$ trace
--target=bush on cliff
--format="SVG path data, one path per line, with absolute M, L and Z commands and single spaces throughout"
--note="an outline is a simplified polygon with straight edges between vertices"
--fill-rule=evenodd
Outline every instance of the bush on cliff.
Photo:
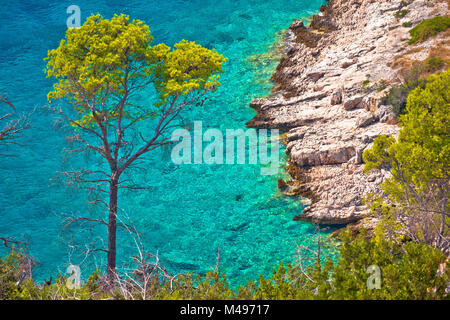
M 417 244 L 410 242 L 405 244 L 386 240 L 382 234 L 378 234 L 371 241 L 360 237 L 353 239 L 351 235 L 347 232 L 340 252 L 342 256 L 333 271 L 333 281 L 331 290 L 324 295 L 328 299 L 407 299 L 411 300 L 434 299 L 444 299 L 449 297 L 445 291 L 450 279 L 450 265 L 447 261 L 447 273 L 437 277 L 437 271 L 440 265 L 446 262 L 446 257 L 441 251 L 432 248 L 425 244 Z
M 392 105 L 394 113 L 398 116 L 404 113 L 407 103 L 407 99 L 410 93 L 415 89 L 419 87 L 423 89 L 428 81 L 427 78 L 431 75 L 443 69 L 446 65 L 446 63 L 442 58 L 430 57 L 422 62 L 416 62 L 405 77 L 404 81 L 401 85 L 392 87 L 387 94 L 383 97 L 382 102 L 384 104 Z
M 361 236 L 354 238 L 349 231 L 342 236 L 342 244 L 340 250 L 340 257 L 335 264 L 330 259 L 322 265 L 317 264 L 313 267 L 303 270 L 297 266 L 281 266 L 273 272 L 273 276 L 269 279 L 260 278 L 258 285 L 254 284 L 254 294 L 250 296 L 237 296 L 237 298 L 252 299 L 280 300 L 299 299 L 333 300 L 412 299 L 445 299 L 449 297 L 445 291 L 450 278 L 450 264 L 447 264 L 447 273 L 437 277 L 436 273 L 440 265 L 446 261 L 445 255 L 441 252 L 424 244 L 417 244 L 410 242 L 405 245 L 385 240 L 382 236 L 369 240 Z
M 439 16 L 429 19 L 423 21 L 415 27 L 408 31 L 410 32 L 411 38 L 408 43 L 409 45 L 420 42 L 423 42 L 429 38 L 436 35 L 440 32 L 442 32 L 450 28 L 450 17 L 446 16 Z
M 406 107 L 407 101 L 408 96 L 411 91 L 418 87 L 425 87 L 426 81 L 422 79 L 416 78 L 416 69 L 413 69 L 405 80 L 401 85 L 390 88 L 387 94 L 382 99 L 382 103 L 388 105 L 392 105 L 392 109 L 397 117 L 404 113 Z
M 450 157 L 450 70 L 443 73 L 431 76 L 427 79 L 425 87 L 419 87 L 415 89 L 408 95 L 406 111 L 399 119 L 401 129 L 397 140 L 393 137 L 381 136 L 375 139 L 373 148 L 365 151 L 363 157 L 366 173 L 373 169 L 386 168 L 391 170 L 392 176 L 383 183 L 382 187 L 387 199 L 386 205 L 378 200 L 378 205 L 373 207 L 373 211 L 386 221 L 387 236 L 394 238 L 400 236 L 413 240 L 417 243 L 424 242 L 436 247 L 445 252 L 450 253 L 450 232 L 449 228 L 450 218 L 450 206 L 448 202 L 450 173 L 449 169 Z

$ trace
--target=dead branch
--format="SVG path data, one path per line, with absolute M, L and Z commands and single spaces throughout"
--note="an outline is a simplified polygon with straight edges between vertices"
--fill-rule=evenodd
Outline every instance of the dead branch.
M 24 241 L 13 239 L 15 238 L 9 237 L 0 237 L 0 241 L 3 242 L 4 246 L 10 249 L 12 249 L 12 246 L 10 245 L 15 245 L 26 246 L 30 243 Z
M 0 128 L 0 143 L 7 145 L 8 144 L 18 144 L 16 141 L 17 136 L 24 130 L 30 127 L 31 125 L 30 117 L 33 112 L 19 116 L 18 118 L 12 118 L 16 111 L 14 105 L 4 96 L 0 95 L 0 103 L 3 103 L 10 107 L 11 111 L 4 114 L 0 116 L 0 124 L 3 120 L 7 122 Z

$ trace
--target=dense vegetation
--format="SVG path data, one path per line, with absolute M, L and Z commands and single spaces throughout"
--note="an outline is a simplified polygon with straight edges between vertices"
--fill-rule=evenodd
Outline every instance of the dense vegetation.
M 450 17 L 446 16 L 438 16 L 433 18 L 424 20 L 419 24 L 413 28 L 409 31 L 411 38 L 408 43 L 411 44 L 422 42 L 433 36 L 450 28 Z
M 381 136 L 375 139 L 373 148 L 364 152 L 363 158 L 366 164 L 365 170 L 369 171 L 373 169 L 386 168 L 391 171 L 392 177 L 387 179 L 381 186 L 386 196 L 386 200 L 373 198 L 373 209 L 385 223 L 387 237 L 394 240 L 405 238 L 411 239 L 417 242 L 424 242 L 441 249 L 448 254 L 450 250 L 450 219 L 448 199 L 449 194 L 450 132 L 450 92 L 449 88 L 450 80 L 450 70 L 443 73 L 431 76 L 427 79 L 425 87 L 418 87 L 409 94 L 405 114 L 399 118 L 401 128 L 398 139 L 387 136 Z
M 448 261 L 445 273 L 437 274 L 439 267 L 443 268 L 446 258 L 441 251 L 421 243 L 409 242 L 405 244 L 390 242 L 378 236 L 369 241 L 363 237 L 353 238 L 350 233 L 345 233 L 340 250 L 341 257 L 336 264 L 330 258 L 322 265 L 318 263 L 302 269 L 299 265 L 280 265 L 271 278 L 260 277 L 259 281 L 253 281 L 241 286 L 236 290 L 231 289 L 225 275 L 213 271 L 202 277 L 193 274 L 179 275 L 171 283 L 155 276 L 145 287 L 130 280 L 123 283 L 112 291 L 102 290 L 104 278 L 98 271 L 92 275 L 80 289 L 69 289 L 66 284 L 67 278 L 60 276 L 50 285 L 39 286 L 30 279 L 23 282 L 20 286 L 16 285 L 20 272 L 19 266 L 21 257 L 19 252 L 14 251 L 8 256 L 0 260 L 0 299 L 174 299 L 264 299 L 268 300 L 293 299 L 447 299 L 449 295 L 445 291 L 450 278 L 450 265 Z M 381 271 L 380 289 L 370 288 L 372 272 L 370 266 L 378 266 Z
M 407 74 L 402 84 L 391 87 L 386 95 L 382 99 L 382 104 L 391 105 L 394 113 L 398 116 L 404 113 L 406 107 L 409 94 L 416 88 L 424 88 L 428 81 L 428 77 L 446 67 L 447 62 L 440 58 L 436 57 L 430 57 L 425 60 L 414 64 Z

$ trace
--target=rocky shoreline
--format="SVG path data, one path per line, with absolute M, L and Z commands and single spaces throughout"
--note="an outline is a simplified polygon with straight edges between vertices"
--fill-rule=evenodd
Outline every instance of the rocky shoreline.
M 367 209 L 362 202 L 366 193 L 381 193 L 380 185 L 390 173 L 384 170 L 367 175 L 363 171 L 362 152 L 371 147 L 375 138 L 380 135 L 398 135 L 398 127 L 391 106 L 382 104 L 382 98 L 392 86 L 401 83 L 405 71 L 395 62 L 400 57 L 423 62 L 428 56 L 429 52 L 444 36 L 434 38 L 415 46 L 408 45 L 410 27 L 434 16 L 448 14 L 447 2 L 420 0 L 411 1 L 391 0 L 332 0 L 320 9 L 321 13 L 312 17 L 310 25 L 306 27 L 302 21 L 293 21 L 287 34 L 286 55 L 282 58 L 272 79 L 276 85 L 273 94 L 266 98 L 253 100 L 250 105 L 258 113 L 246 126 L 250 128 L 275 128 L 286 132 L 285 140 L 290 163 L 287 169 L 292 177 L 291 181 L 280 181 L 278 186 L 288 194 L 296 194 L 311 199 L 311 205 L 293 219 L 329 225 L 354 223 L 365 217 Z M 408 13 L 402 17 L 395 15 L 400 9 Z

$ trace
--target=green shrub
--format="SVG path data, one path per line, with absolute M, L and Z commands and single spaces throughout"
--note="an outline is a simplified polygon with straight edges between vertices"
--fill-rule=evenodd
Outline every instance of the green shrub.
M 412 23 L 410 22 L 405 22 L 401 25 L 404 27 L 408 28 L 412 26 Z
M 329 299 L 369 299 L 386 300 L 395 299 L 420 300 L 449 298 L 446 289 L 450 274 L 450 263 L 447 262 L 447 272 L 442 277 L 438 277 L 436 273 L 441 263 L 445 263 L 446 257 L 441 251 L 424 244 L 409 242 L 405 244 L 395 243 L 376 236 L 370 241 L 360 237 L 353 240 L 348 233 L 341 249 L 341 257 L 334 269 L 332 274 L 333 284 L 332 290 L 323 295 Z M 381 281 L 379 289 L 368 289 L 367 282 L 369 277 L 368 266 L 377 266 L 381 272 Z
M 402 0 L 400 6 L 401 8 L 405 7 L 414 2 L 414 0 L 410 0 L 406 1 L 403 0 L 403 2 Z
M 388 82 L 384 79 L 380 80 L 377 84 L 376 92 L 380 92 L 387 88 L 388 84 Z
M 398 11 L 394 14 L 395 18 L 400 19 L 406 16 L 410 11 L 408 10 L 402 10 Z
M 407 101 L 408 96 L 411 91 L 418 87 L 424 87 L 426 83 L 426 80 L 420 79 L 413 79 L 407 80 L 401 85 L 392 87 L 386 95 L 382 99 L 382 103 L 386 105 L 392 105 L 393 111 L 397 116 L 401 115 L 404 111 L 406 107 Z M 410 75 L 415 73 L 413 69 Z M 409 76 L 412 78 L 415 76 Z
M 303 270 L 297 266 L 287 265 L 281 265 L 278 269 L 273 271 L 273 276 L 269 279 L 260 277 L 258 284 L 253 283 L 253 287 L 240 287 L 239 292 L 250 292 L 250 288 L 254 288 L 254 295 L 245 295 L 236 294 L 235 298 L 242 299 L 285 300 L 293 299 L 298 300 L 308 299 L 323 300 L 369 300 L 376 299 L 380 300 L 401 299 L 413 300 L 432 299 L 447 299 L 448 295 L 445 290 L 450 279 L 450 262 L 447 263 L 446 273 L 441 276 L 436 275 L 439 265 L 446 262 L 446 256 L 439 250 L 421 243 L 406 242 L 405 244 L 388 241 L 381 237 L 375 237 L 371 240 L 364 238 L 364 230 L 361 236 L 354 238 L 348 230 L 342 236 L 342 243 L 340 247 L 340 257 L 336 264 L 329 259 L 323 264 L 316 264 Z M 368 281 L 371 275 L 368 271 L 368 266 L 377 266 L 381 272 L 380 289 L 371 289 L 368 285 Z
M 409 242 L 405 244 L 395 243 L 376 237 L 371 240 L 364 238 L 364 230 L 360 237 L 354 238 L 348 230 L 342 236 L 342 243 L 339 248 L 340 256 L 335 264 L 329 257 L 322 263 L 317 262 L 302 268 L 296 265 L 280 265 L 269 279 L 261 276 L 257 281 L 251 281 L 234 290 L 230 288 L 226 276 L 217 272 L 209 272 L 203 277 L 191 273 L 178 275 L 174 280 L 161 283 L 157 281 L 149 286 L 145 299 L 160 300 L 231 300 L 256 300 L 353 299 L 441 299 L 448 298 L 445 288 L 450 278 L 450 263 L 447 264 L 447 272 L 441 276 L 436 276 L 436 272 L 440 264 L 445 263 L 446 257 L 438 250 L 423 244 Z M 80 289 L 67 289 L 65 277 L 58 276 L 50 286 L 39 286 L 31 279 L 25 280 L 19 288 L 15 285 L 19 268 L 16 263 L 18 256 L 13 252 L 8 256 L 0 259 L 0 283 L 1 287 L 0 299 L 62 300 L 71 299 L 143 299 L 142 291 L 137 288 L 133 292 L 133 283 L 124 283 L 129 290 L 126 297 L 118 287 L 113 293 L 102 290 L 100 272 L 95 272 Z M 368 278 L 367 267 L 376 264 L 381 270 L 381 289 L 369 289 L 367 285 Z
M 425 72 L 433 73 L 440 70 L 444 67 L 445 63 L 446 62 L 442 59 L 441 58 L 429 57 L 429 58 L 425 60 L 424 64 Z
M 18 280 L 20 275 L 19 267 L 20 263 L 20 253 L 14 250 L 12 250 L 10 254 L 5 257 L 0 259 L 0 300 L 11 299 L 15 297 L 18 293 L 17 288 L 15 284 Z
M 371 82 L 369 81 L 371 80 L 367 79 L 363 81 L 362 84 L 362 90 L 366 90 L 369 86 Z
M 446 16 L 438 16 L 433 18 L 422 21 L 421 23 L 409 31 L 411 38 L 408 43 L 413 44 L 418 42 L 422 42 L 433 36 L 450 28 L 450 17 Z
M 390 168 L 390 175 L 381 186 L 385 198 L 375 199 L 376 206 L 371 206 L 379 221 L 387 226 L 383 235 L 387 238 L 407 237 L 417 242 L 423 242 L 448 252 L 450 228 L 448 222 L 448 191 L 450 152 L 450 137 L 448 124 L 450 120 L 450 92 L 448 88 L 450 81 L 450 70 L 427 77 L 425 88 L 417 88 L 409 94 L 405 113 L 399 117 L 400 132 L 397 139 L 391 136 L 380 136 L 375 139 L 373 147 L 364 151 L 363 158 L 365 165 L 364 171 L 369 174 L 372 169 Z
M 382 103 L 394 106 L 393 107 L 393 112 L 398 116 L 402 114 L 406 106 L 409 93 L 417 87 L 424 88 L 428 80 L 423 77 L 441 70 L 445 65 L 445 61 L 442 59 L 433 57 L 429 57 L 424 61 L 415 65 L 409 72 L 405 78 L 405 82 L 398 86 L 392 87 L 386 95 L 382 99 Z

